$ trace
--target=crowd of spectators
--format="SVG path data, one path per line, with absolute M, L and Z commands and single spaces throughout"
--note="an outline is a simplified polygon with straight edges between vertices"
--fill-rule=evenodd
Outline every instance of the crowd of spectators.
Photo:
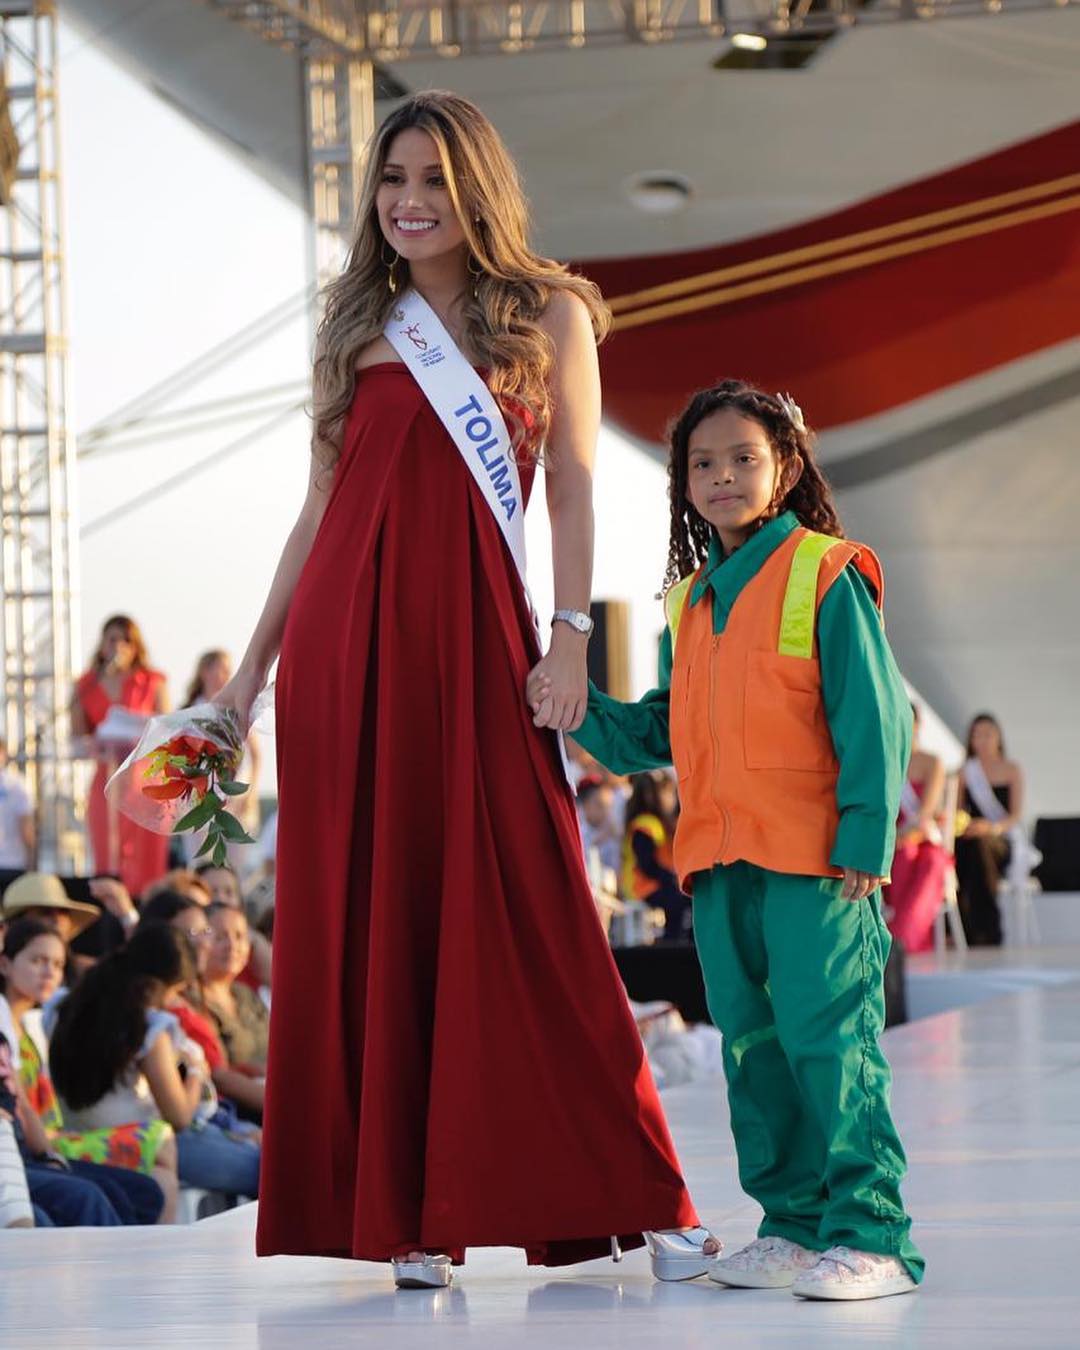
M 0 914 L 0 1226 L 172 1223 L 189 1210 L 182 1199 L 209 1193 L 225 1205 L 258 1195 L 268 1018 L 271 947 L 265 914 L 258 930 L 250 926 L 238 877 L 229 866 L 163 871 L 136 900 L 117 877 L 96 877 L 85 887 L 90 900 L 72 899 L 60 877 L 26 871 L 6 885 Z M 88 955 L 77 949 L 109 920 L 113 927 Z

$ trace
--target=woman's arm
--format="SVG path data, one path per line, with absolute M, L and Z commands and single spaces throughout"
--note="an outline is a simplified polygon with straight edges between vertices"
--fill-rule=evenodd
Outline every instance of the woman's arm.
M 213 701 L 218 705 L 235 708 L 246 728 L 252 702 L 265 683 L 268 671 L 278 653 L 291 600 L 327 505 L 333 472 L 323 466 L 312 453 L 307 492 L 303 506 L 283 549 L 264 607 L 246 651 L 233 677 Z
M 926 779 L 920 814 L 921 823 L 931 822 L 935 823 L 941 808 L 944 795 L 946 776 L 944 761 L 933 755 L 931 767 Z
M 71 735 L 76 738 L 85 738 L 91 735 L 89 723 L 77 692 L 72 698 L 69 709 L 71 724 Z
M 24 1137 L 28 1151 L 36 1156 L 48 1153 L 52 1147 L 42 1121 L 31 1105 L 26 1095 L 24 1086 L 17 1080 L 16 1091 L 16 1112 Z
M 220 1093 L 240 1105 L 252 1110 L 260 1111 L 264 1108 L 265 1094 L 265 1081 L 261 1078 L 254 1078 L 229 1065 L 225 1065 L 213 1071 L 212 1077 L 215 1085 Z
M 167 682 L 163 677 L 156 686 L 154 700 L 154 712 L 159 715 L 167 713 L 171 711 L 171 700 L 169 696 Z
M 177 1131 L 181 1131 L 190 1125 L 201 1096 L 204 1079 L 201 1069 L 196 1066 L 189 1066 L 186 1077 L 182 1079 L 177 1066 L 172 1038 L 166 1032 L 155 1037 L 140 1065 L 162 1117 Z
M 577 296 L 564 292 L 555 292 L 541 321 L 556 350 L 548 383 L 553 411 L 545 450 L 550 466 L 545 473 L 546 496 L 551 526 L 555 608 L 590 612 L 594 532 L 592 481 L 596 442 L 600 423 L 600 380 L 595 338 L 586 306 Z M 582 723 L 587 701 L 586 649 L 588 640 L 564 622 L 554 623 L 548 652 L 536 668 L 550 679 L 550 686 L 533 715 L 537 726 L 572 731 Z

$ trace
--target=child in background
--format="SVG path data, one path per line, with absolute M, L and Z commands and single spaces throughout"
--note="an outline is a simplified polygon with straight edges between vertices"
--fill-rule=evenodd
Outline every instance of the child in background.
M 883 630 L 881 569 L 871 550 L 845 540 L 800 411 L 791 400 L 728 380 L 695 396 L 672 430 L 669 476 L 672 517 L 660 686 L 637 703 L 623 704 L 591 688 L 586 722 L 574 735 L 583 746 L 617 774 L 675 764 L 682 808 L 674 845 L 674 864 L 684 889 L 692 889 L 694 929 L 712 1016 L 721 1031 L 741 1185 L 765 1210 L 757 1240 L 718 1263 L 708 1278 L 730 1286 L 789 1289 L 805 1299 L 864 1299 L 913 1291 L 924 1272 L 898 1189 L 906 1160 L 888 1109 L 890 1070 L 877 1041 L 884 1022 L 883 968 L 890 943 L 878 896 L 892 857 L 899 798 L 909 752 L 912 714 Z M 543 680 L 531 678 L 526 693 L 534 712 L 543 704 Z

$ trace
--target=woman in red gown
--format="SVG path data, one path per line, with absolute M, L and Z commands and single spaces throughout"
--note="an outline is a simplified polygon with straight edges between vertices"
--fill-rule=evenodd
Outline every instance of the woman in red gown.
M 594 329 L 602 332 L 607 315 L 594 288 L 529 250 L 523 200 L 507 152 L 482 113 L 453 94 L 421 94 L 394 112 L 375 137 L 367 162 L 355 237 L 343 276 L 330 287 L 315 360 L 315 437 L 310 488 L 247 655 L 218 701 L 246 714 L 278 648 L 277 731 L 280 791 L 273 992 L 257 1251 L 394 1260 L 397 1284 L 444 1285 L 470 1245 L 518 1245 L 531 1263 L 566 1264 L 642 1243 L 644 1229 L 661 1279 L 703 1275 L 718 1244 L 697 1226 L 642 1048 L 584 876 L 575 813 L 552 732 L 535 727 L 523 696 L 528 673 L 541 659 L 555 690 L 545 718 L 566 730 L 579 724 L 586 704 L 585 637 L 560 622 L 542 659 L 519 581 L 495 519 L 435 412 L 382 333 L 395 293 L 415 285 L 499 397 L 516 436 L 525 492 L 533 480 L 528 440 L 546 439 L 557 609 L 588 610 L 592 544 L 591 461 L 600 412 Z
M 72 709 L 73 733 L 90 741 L 98 766 L 89 794 L 87 816 L 95 871 L 119 875 L 130 894 L 137 895 L 166 870 L 168 837 L 145 830 L 112 806 L 105 797 L 105 783 L 132 748 L 137 736 L 129 743 L 98 739 L 95 734 L 114 705 L 133 713 L 148 716 L 169 710 L 165 676 L 150 666 L 144 639 L 136 622 L 123 614 L 106 620 L 91 667 L 78 679 Z

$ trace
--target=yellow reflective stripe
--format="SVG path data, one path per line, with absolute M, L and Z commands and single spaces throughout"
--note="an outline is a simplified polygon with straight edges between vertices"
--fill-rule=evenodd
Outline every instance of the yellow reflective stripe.
M 680 625 L 687 602 L 690 589 L 696 577 L 696 572 L 676 583 L 665 595 L 664 600 L 665 617 L 671 633 L 673 655 Z
M 777 650 L 781 654 L 810 659 L 813 653 L 814 626 L 818 575 L 821 563 L 827 552 L 841 541 L 831 536 L 814 532 L 804 537 L 798 545 L 792 559 L 783 605 Z

